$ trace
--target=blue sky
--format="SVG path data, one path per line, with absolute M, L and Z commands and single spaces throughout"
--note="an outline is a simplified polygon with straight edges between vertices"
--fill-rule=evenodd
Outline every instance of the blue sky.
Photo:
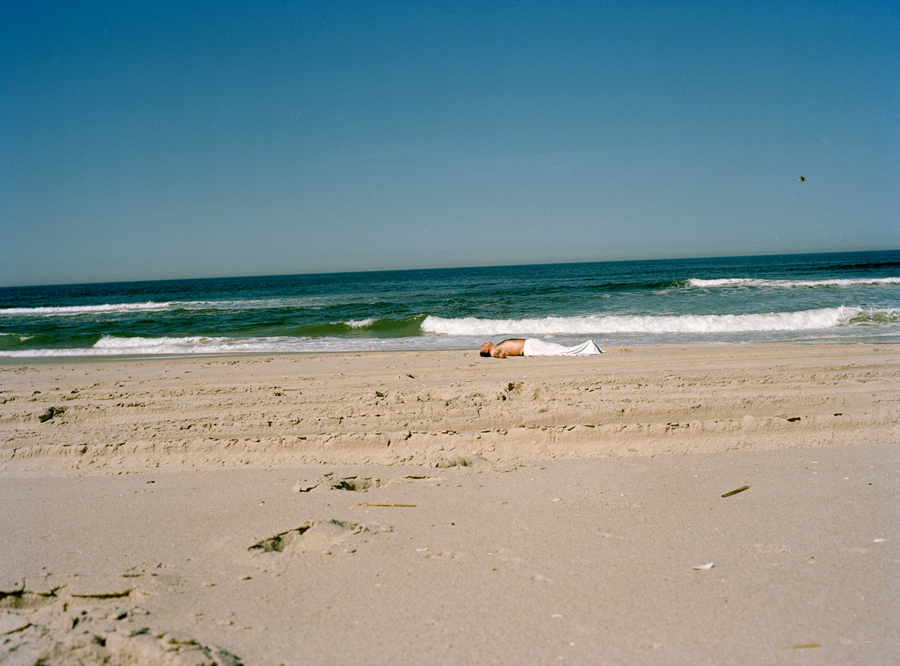
M 409 268 L 900 248 L 900 48 L 900 13 L 893 2 L 440 2 L 0 2 L 0 285 L 14 285 Z

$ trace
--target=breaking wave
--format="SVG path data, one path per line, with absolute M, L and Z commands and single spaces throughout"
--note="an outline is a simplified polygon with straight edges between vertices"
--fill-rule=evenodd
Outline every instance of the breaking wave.
M 886 278 L 857 278 L 814 280 L 783 280 L 748 278 L 699 279 L 693 278 L 686 281 L 687 286 L 697 288 L 743 287 L 784 288 L 849 287 L 864 285 L 877 285 L 900 284 L 900 277 L 888 277 Z
M 655 334 L 698 334 L 816 330 L 850 325 L 879 324 L 900 322 L 900 310 L 883 309 L 869 310 L 858 308 L 838 307 L 792 312 L 732 315 L 683 315 L 677 316 L 609 315 L 595 315 L 571 317 L 552 317 L 528 319 L 485 319 L 473 318 L 447 319 L 432 316 L 426 317 L 422 324 L 423 331 L 441 335 L 466 336 L 485 336 L 509 334 L 522 335 L 590 335 L 630 333 Z
M 144 303 L 109 304 L 74 306 L 62 306 L 56 307 L 52 306 L 27 308 L 8 308 L 0 309 L 0 316 L 58 316 L 92 314 L 131 313 L 144 311 L 149 312 L 157 312 L 172 309 L 173 303 L 166 303 L 148 302 Z

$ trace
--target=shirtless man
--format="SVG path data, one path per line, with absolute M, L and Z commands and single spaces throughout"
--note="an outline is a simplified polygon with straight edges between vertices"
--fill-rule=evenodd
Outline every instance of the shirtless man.
M 481 348 L 480 355 L 486 357 L 504 358 L 508 356 L 524 356 L 524 351 L 525 339 L 520 338 L 507 339 L 496 345 L 490 342 L 484 343 Z
M 533 338 L 526 339 L 520 338 L 509 338 L 496 345 L 490 342 L 483 343 L 479 354 L 484 357 L 504 358 L 511 356 L 581 356 L 603 353 L 591 339 L 573 347 L 566 347 L 556 343 Z

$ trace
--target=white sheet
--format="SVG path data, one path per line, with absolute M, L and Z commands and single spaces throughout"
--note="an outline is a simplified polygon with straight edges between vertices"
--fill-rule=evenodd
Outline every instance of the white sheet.
M 599 354 L 603 351 L 591 340 L 572 347 L 566 347 L 558 344 L 536 339 L 529 338 L 525 340 L 523 352 L 524 356 L 578 356 Z

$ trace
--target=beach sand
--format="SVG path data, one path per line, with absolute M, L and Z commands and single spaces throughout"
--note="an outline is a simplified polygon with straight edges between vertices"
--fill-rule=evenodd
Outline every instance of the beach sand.
M 4 664 L 462 664 L 802 664 L 895 664 L 900 649 L 900 349 L 895 344 L 613 347 L 600 357 L 482 359 L 473 351 L 42 361 L 0 363 L 0 661 Z

